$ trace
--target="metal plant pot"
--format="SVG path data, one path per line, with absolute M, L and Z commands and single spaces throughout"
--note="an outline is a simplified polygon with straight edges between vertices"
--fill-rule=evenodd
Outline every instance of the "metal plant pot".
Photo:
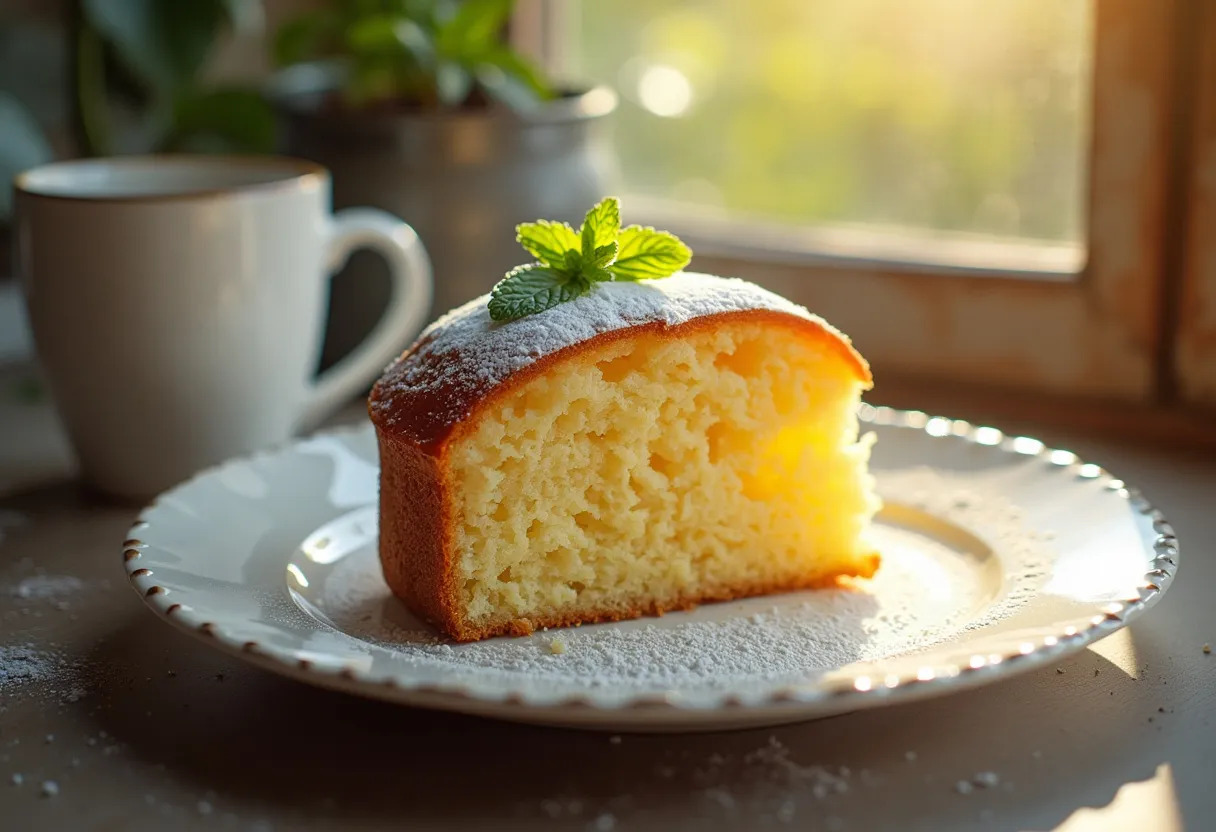
M 605 134 L 606 118 L 616 107 L 616 95 L 605 86 L 566 95 L 524 114 L 496 107 L 435 111 L 350 112 L 329 106 L 341 75 L 331 67 L 315 64 L 294 67 L 277 76 L 270 93 L 283 115 L 285 152 L 321 163 L 332 171 L 335 208 L 359 205 L 378 207 L 401 217 L 418 231 L 434 264 L 435 283 L 432 317 L 487 291 L 510 268 L 529 259 L 514 239 L 514 225 L 542 217 L 577 222 L 591 204 L 615 188 L 617 167 Z M 371 258 L 354 260 L 333 282 L 328 333 L 322 363 L 331 363 L 357 344 L 377 320 L 387 301 L 388 283 L 382 265 Z

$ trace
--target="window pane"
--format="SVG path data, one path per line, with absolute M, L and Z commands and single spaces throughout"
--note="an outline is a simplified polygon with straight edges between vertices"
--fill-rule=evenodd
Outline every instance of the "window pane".
M 625 0 L 596 2 L 580 3 L 574 66 L 579 76 L 613 85 L 623 96 L 615 135 L 629 192 L 749 216 L 796 223 L 880 225 L 1070 242 L 1082 240 L 1089 91 L 1091 5 L 1083 0 Z

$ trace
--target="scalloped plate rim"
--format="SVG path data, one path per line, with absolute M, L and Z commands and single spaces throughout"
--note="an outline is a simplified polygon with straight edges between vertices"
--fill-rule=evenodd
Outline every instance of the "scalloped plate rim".
M 508 688 L 493 696 L 459 685 L 412 682 L 399 674 L 376 678 L 352 668 L 323 668 L 288 649 L 241 641 L 226 634 L 222 625 L 177 599 L 152 579 L 153 572 L 141 564 L 156 547 L 139 537 L 149 526 L 148 513 L 160 504 L 188 495 L 191 488 L 235 465 L 250 463 L 269 464 L 297 452 L 300 444 L 325 437 L 347 440 L 372 429 L 365 423 L 323 431 L 205 469 L 156 498 L 140 514 L 123 544 L 124 564 L 131 585 L 151 610 L 173 627 L 241 660 L 298 681 L 384 701 L 529 723 L 593 729 L 658 731 L 717 730 L 780 724 L 926 698 L 975 687 L 1050 664 L 1118 630 L 1157 603 L 1173 581 L 1179 562 L 1178 540 L 1166 518 L 1134 489 L 1104 470 L 1028 437 L 1008 436 L 996 429 L 926 413 L 861 405 L 862 423 L 920 431 L 935 439 L 957 437 L 1014 454 L 1044 456 L 1061 468 L 1092 470 L 1088 478 L 1104 477 L 1108 489 L 1127 501 L 1157 535 L 1151 545 L 1151 565 L 1133 598 L 1113 604 L 1096 605 L 1088 626 L 1063 628 L 1042 638 L 1032 649 L 1002 654 L 998 662 L 954 667 L 955 672 L 930 678 L 902 677 L 891 682 L 862 676 L 816 680 L 777 687 L 766 696 L 747 701 L 727 694 L 714 704 L 688 703 L 674 690 L 660 695 L 644 694 L 611 705 L 578 695 L 554 702 L 533 701 Z M 1066 454 L 1065 462 L 1055 463 L 1055 454 Z M 1029 447 L 1015 450 L 1017 442 Z

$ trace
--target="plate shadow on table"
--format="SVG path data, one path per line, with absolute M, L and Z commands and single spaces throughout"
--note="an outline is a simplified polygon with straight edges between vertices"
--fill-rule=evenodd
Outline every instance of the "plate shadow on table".
M 135 756 L 166 767 L 165 777 L 179 789 L 213 792 L 217 810 L 291 816 L 293 828 L 338 824 L 450 823 L 452 828 L 584 829 L 608 813 L 617 828 L 786 828 L 859 830 L 971 828 L 1003 830 L 1052 829 L 1080 808 L 1106 806 L 1124 785 L 1151 778 L 1166 758 L 1163 732 L 1186 729 L 1170 715 L 1172 689 L 1154 678 L 1135 679 L 1098 654 L 1089 650 L 1059 666 L 954 695 L 779 728 L 711 734 L 626 736 L 531 727 L 401 707 L 316 689 L 243 665 L 167 628 L 151 627 L 142 610 L 105 639 L 90 661 L 111 666 L 106 681 L 88 697 L 93 720 Z M 981 772 L 1015 769 L 1020 776 L 961 795 L 955 785 Z M 1165 645 L 1139 645 L 1146 656 Z M 192 667 L 190 674 L 170 674 L 174 667 Z

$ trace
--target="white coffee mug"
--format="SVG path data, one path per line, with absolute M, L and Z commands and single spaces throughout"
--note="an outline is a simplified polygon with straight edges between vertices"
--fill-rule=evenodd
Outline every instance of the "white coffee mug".
M 331 215 L 329 175 L 323 168 L 301 160 L 270 157 L 146 156 L 55 163 L 28 171 L 15 179 L 17 262 L 39 357 L 87 481 L 105 493 L 144 499 L 212 463 L 280 441 L 317 423 L 370 382 L 407 343 L 427 318 L 432 291 L 430 263 L 411 227 L 382 211 L 356 207 Z M 360 247 L 375 249 L 388 260 L 393 280 L 392 298 L 379 324 L 353 353 L 317 377 L 330 276 Z

